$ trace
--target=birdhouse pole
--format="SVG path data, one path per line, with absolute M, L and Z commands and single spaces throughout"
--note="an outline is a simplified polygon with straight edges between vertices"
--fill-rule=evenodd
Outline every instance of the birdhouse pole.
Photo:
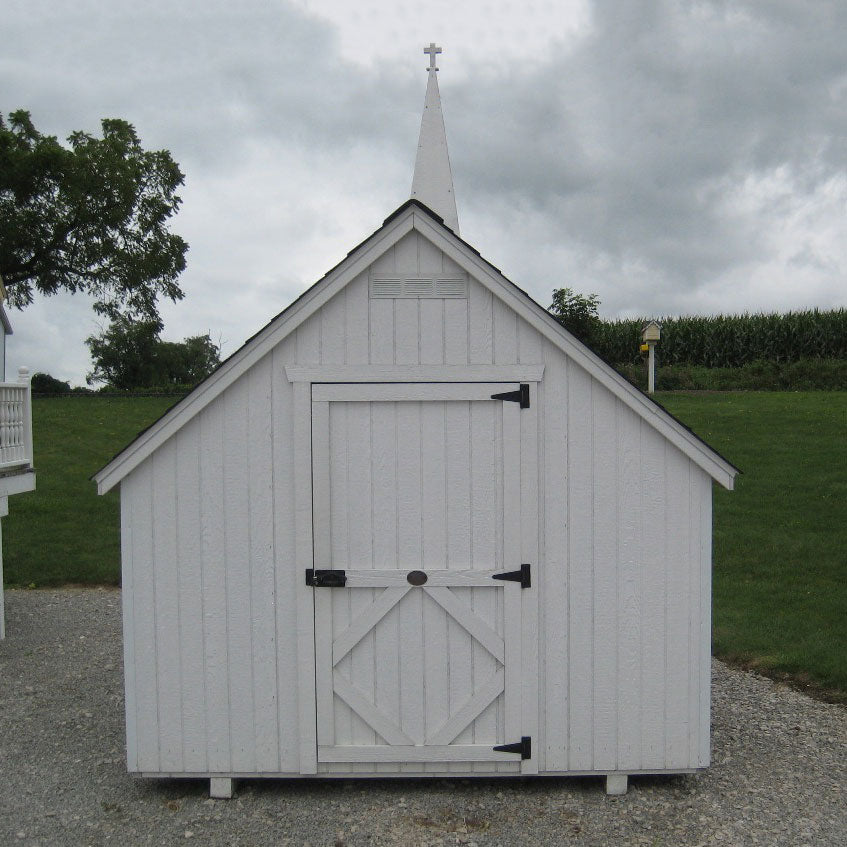
M 653 394 L 655 390 L 655 342 L 648 342 L 648 393 Z
M 648 358 L 648 394 L 653 394 L 655 390 L 655 347 L 660 338 L 660 334 L 661 328 L 659 323 L 655 321 L 649 321 L 642 329 L 641 333 L 642 337 L 642 350 L 647 346 Z

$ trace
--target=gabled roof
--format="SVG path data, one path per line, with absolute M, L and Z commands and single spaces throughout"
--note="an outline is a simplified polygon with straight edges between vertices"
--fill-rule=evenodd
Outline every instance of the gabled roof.
M 546 338 L 676 446 L 716 481 L 728 489 L 732 488 L 737 469 L 655 402 L 629 383 L 609 365 L 568 332 L 554 317 L 445 225 L 442 219 L 419 201 L 410 199 L 389 216 L 378 230 L 351 251 L 345 258 L 220 365 L 210 376 L 170 409 L 93 476 L 101 494 L 109 490 L 284 339 L 405 235 L 415 229 L 447 255 L 473 278 L 487 288 Z

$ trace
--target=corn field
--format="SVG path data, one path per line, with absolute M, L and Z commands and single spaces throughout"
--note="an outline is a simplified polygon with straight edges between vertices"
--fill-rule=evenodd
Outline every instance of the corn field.
M 712 368 L 725 367 L 739 367 L 755 361 L 794 362 L 803 359 L 847 359 L 847 308 L 828 311 L 814 310 L 781 314 L 748 314 L 736 316 L 681 317 L 661 319 L 661 339 L 657 347 L 657 356 L 662 365 L 698 365 Z M 646 321 L 640 318 L 601 322 L 595 328 L 593 346 L 606 361 L 616 364 L 636 363 L 640 360 L 641 329 Z

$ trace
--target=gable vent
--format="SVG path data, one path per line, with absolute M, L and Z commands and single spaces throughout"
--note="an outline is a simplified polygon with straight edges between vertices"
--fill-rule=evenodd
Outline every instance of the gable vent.
M 399 275 L 384 273 L 373 273 L 370 279 L 369 294 L 371 299 L 386 298 L 402 299 L 411 298 L 467 299 L 468 294 L 468 278 L 466 274 L 460 273 L 438 274 L 423 276 Z
M 371 280 L 370 297 L 403 297 L 403 281 L 399 279 L 387 280 Z
M 445 297 L 467 297 L 467 278 L 463 279 L 440 279 L 436 281 L 436 296 Z

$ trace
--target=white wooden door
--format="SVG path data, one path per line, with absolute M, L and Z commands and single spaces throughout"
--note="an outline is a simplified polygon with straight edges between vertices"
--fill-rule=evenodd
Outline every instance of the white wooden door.
M 536 679 L 522 667 L 522 639 L 534 632 L 534 593 L 516 582 L 493 577 L 521 569 L 521 525 L 528 504 L 521 502 L 521 430 L 535 426 L 534 410 L 522 409 L 517 402 L 490 399 L 492 394 L 519 389 L 515 384 L 481 383 L 313 385 L 312 393 L 314 569 L 344 572 L 344 587 L 314 587 L 318 763 L 406 763 L 403 769 L 422 771 L 464 762 L 475 772 L 532 772 L 536 759 L 493 749 L 528 737 L 526 710 L 537 702 Z

